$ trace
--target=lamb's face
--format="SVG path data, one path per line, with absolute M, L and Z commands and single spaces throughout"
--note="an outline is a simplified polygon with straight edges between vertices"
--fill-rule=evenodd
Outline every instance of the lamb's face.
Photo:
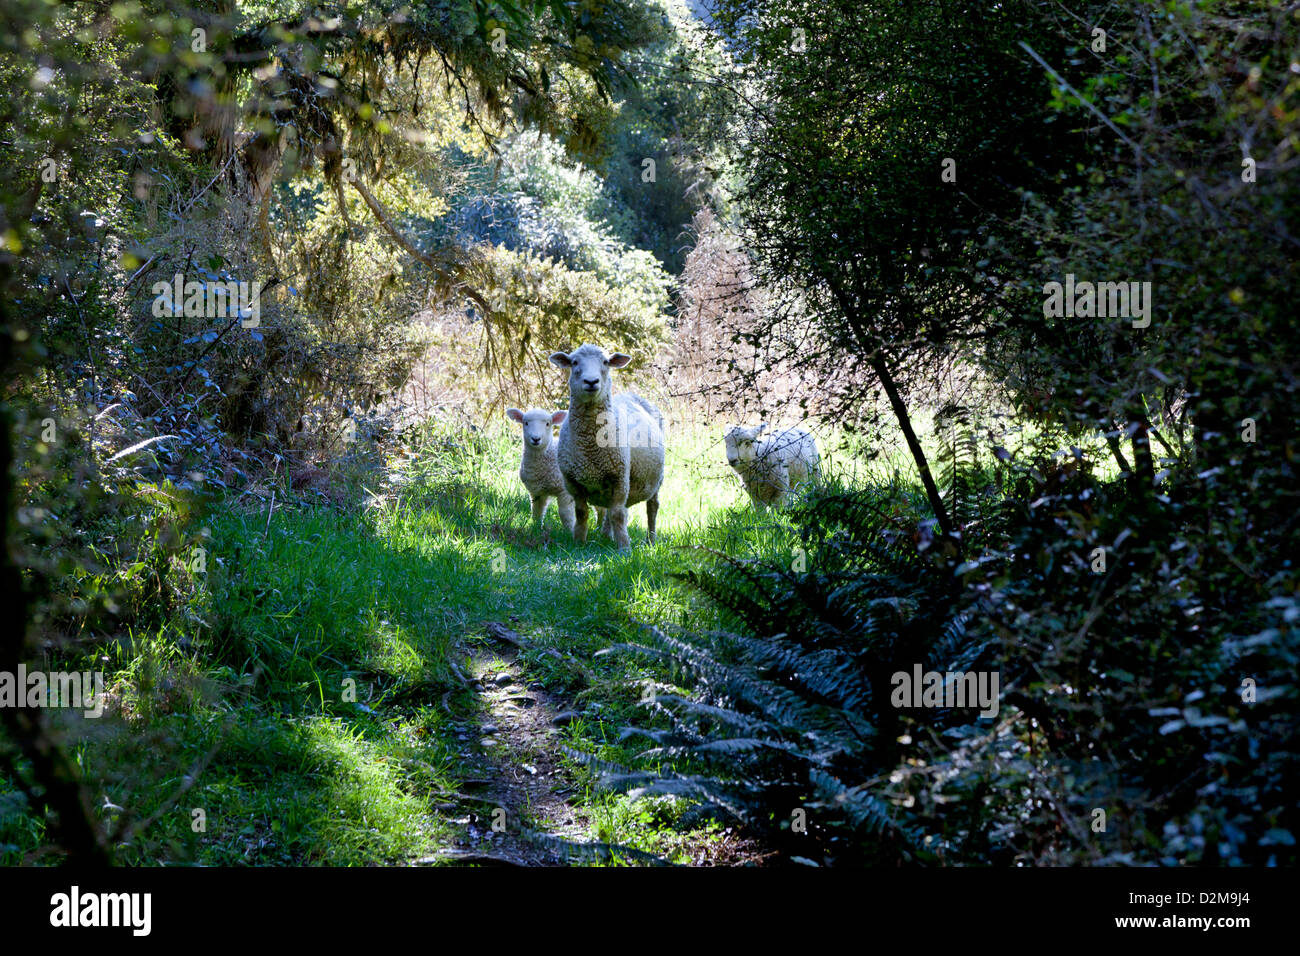
M 572 404 L 587 404 L 607 401 L 612 393 L 611 369 L 625 367 L 631 360 L 631 356 L 620 353 L 609 355 L 599 346 L 585 344 L 571 353 L 557 352 L 550 355 L 550 361 L 557 366 L 569 369 L 569 384 Z
M 544 409 L 531 409 L 525 412 L 512 408 L 507 410 L 507 418 L 523 426 L 523 441 L 525 448 L 535 448 L 544 451 L 549 445 L 553 436 L 553 426 L 562 423 L 567 415 L 565 411 L 552 412 Z
M 755 445 L 761 432 L 766 425 L 751 428 L 737 425 L 729 429 L 725 435 L 726 451 L 729 464 L 733 469 L 737 469 L 740 461 L 752 461 L 755 456 Z

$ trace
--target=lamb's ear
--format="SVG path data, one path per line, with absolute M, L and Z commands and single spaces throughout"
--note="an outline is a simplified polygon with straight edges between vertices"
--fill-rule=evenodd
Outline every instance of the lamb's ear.
M 549 361 L 556 366 L 568 369 L 572 367 L 573 363 L 568 354 L 561 351 L 553 352 L 549 357 Z
M 616 353 L 610 356 L 609 361 L 612 368 L 622 368 L 629 364 L 632 360 L 632 356 L 622 353 Z
M 551 425 L 560 425 L 566 420 L 568 412 L 564 410 L 560 410 L 554 412 L 551 418 Z
M 523 423 L 523 413 L 520 409 L 511 407 L 506 409 L 505 414 L 508 419 L 514 422 L 521 424 Z

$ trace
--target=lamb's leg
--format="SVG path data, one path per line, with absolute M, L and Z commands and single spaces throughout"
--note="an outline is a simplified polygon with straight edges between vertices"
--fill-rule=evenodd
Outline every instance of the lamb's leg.
M 788 465 L 788 484 L 792 492 L 798 490 L 800 486 L 807 483 L 808 479 L 808 473 L 805 464 L 797 460 Z
M 545 495 L 534 495 L 532 498 L 532 516 L 534 524 L 539 530 L 542 526 L 545 514 L 550 502 L 550 497 Z
M 659 503 L 656 495 L 646 500 L 647 538 L 651 544 L 655 541 L 657 513 L 659 509 Z
M 588 520 L 588 504 L 585 498 L 575 496 L 575 522 L 573 532 L 574 539 L 579 543 L 583 543 L 587 540 Z
M 557 508 L 562 522 L 566 530 L 572 535 L 575 528 L 575 503 L 573 497 L 566 492 L 559 495 L 557 499 Z

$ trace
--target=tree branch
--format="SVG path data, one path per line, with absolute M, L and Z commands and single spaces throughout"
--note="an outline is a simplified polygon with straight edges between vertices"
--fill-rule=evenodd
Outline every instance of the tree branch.
M 428 254 L 416 248 L 394 225 L 384 208 L 359 178 L 351 180 L 351 185 L 356 189 L 378 223 L 400 247 L 425 265 L 443 280 L 461 289 L 486 315 L 493 311 L 485 298 L 478 292 L 463 282 L 458 276 L 459 268 L 457 264 L 440 263 Z

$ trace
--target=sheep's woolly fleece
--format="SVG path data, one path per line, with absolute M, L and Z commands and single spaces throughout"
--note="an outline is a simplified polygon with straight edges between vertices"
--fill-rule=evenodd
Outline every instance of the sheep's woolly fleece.
M 760 437 L 766 426 L 749 427 L 737 425 L 728 430 L 725 435 L 728 462 L 741 478 L 754 506 L 761 509 L 784 502 L 794 488 L 801 484 L 816 480 L 820 475 L 820 458 L 814 438 L 806 429 L 794 427 Z

